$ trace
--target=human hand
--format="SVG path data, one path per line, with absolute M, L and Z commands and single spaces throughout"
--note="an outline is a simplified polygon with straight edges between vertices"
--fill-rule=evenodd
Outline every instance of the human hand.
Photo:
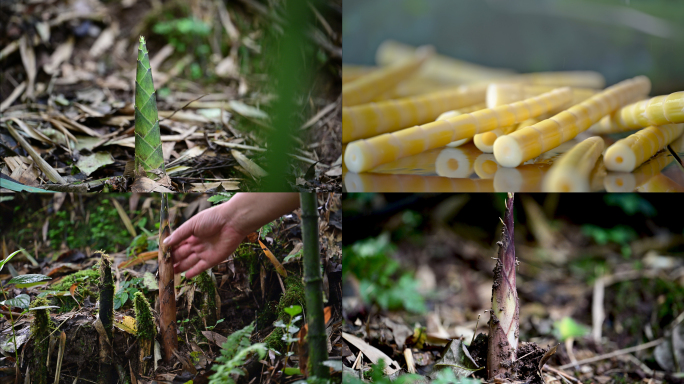
M 187 271 L 186 278 L 191 278 L 198 275 L 205 270 L 219 264 L 225 260 L 234 252 L 248 232 L 244 232 L 231 225 L 230 216 L 224 212 L 223 205 L 219 205 L 208 209 L 201 212 L 183 224 L 168 237 L 165 243 L 171 248 L 171 254 L 174 264 L 174 273 L 181 273 Z
M 295 193 L 238 193 L 227 202 L 201 212 L 186 222 L 165 239 L 165 243 L 171 250 L 175 273 L 181 273 L 187 270 L 186 277 L 191 278 L 198 275 L 203 271 L 221 263 L 229 257 L 237 248 L 243 239 L 249 234 L 262 226 L 286 213 L 290 212 L 299 206 L 299 195 Z

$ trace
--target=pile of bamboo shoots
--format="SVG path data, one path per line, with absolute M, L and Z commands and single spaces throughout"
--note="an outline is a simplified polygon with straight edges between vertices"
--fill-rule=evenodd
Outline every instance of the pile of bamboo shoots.
M 432 47 L 413 48 L 396 42 L 389 41 L 382 44 L 377 51 L 378 67 L 344 66 L 343 71 L 343 124 L 344 162 L 347 169 L 355 173 L 373 171 L 380 166 L 446 146 L 457 147 L 472 140 L 480 152 L 492 155 L 496 167 L 516 168 L 580 136 L 581 140 L 555 160 L 543 179 L 543 190 L 551 192 L 587 191 L 592 189 L 592 173 L 599 169 L 611 172 L 633 172 L 682 135 L 684 126 L 684 92 L 647 98 L 652 85 L 646 76 L 638 76 L 605 88 L 605 81 L 601 74 L 589 71 L 551 72 L 516 74 L 511 71 L 483 67 L 437 54 Z M 637 132 L 607 147 L 602 135 L 636 130 Z

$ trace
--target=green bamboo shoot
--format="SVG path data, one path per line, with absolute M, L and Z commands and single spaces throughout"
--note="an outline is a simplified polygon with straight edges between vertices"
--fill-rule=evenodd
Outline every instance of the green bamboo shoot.
M 141 36 L 138 52 L 136 78 L 135 101 L 135 170 L 137 174 L 141 166 L 149 178 L 156 178 L 155 173 L 150 171 L 159 169 L 163 172 L 165 172 L 163 155 L 161 141 L 157 106 L 156 101 L 156 93 L 154 87 L 148 53 L 144 37 Z

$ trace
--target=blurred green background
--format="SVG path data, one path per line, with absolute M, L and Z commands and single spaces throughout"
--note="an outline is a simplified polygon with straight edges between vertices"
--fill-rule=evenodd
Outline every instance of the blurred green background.
M 343 59 L 346 64 L 373 65 L 377 46 L 386 39 L 392 39 L 416 46 L 424 44 L 434 45 L 438 52 L 464 60 L 493 67 L 508 68 L 521 72 L 579 70 L 596 70 L 604 75 L 608 85 L 639 75 L 647 75 L 653 83 L 652 95 L 684 90 L 684 0 L 609 0 L 589 1 L 567 0 L 524 0 L 512 2 L 500 0 L 345 0 L 343 10 Z

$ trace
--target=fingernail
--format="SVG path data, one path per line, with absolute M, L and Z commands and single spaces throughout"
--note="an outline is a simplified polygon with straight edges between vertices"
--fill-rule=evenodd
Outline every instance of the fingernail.
M 170 237 L 166 237 L 163 241 L 164 244 L 168 244 L 170 240 Z

